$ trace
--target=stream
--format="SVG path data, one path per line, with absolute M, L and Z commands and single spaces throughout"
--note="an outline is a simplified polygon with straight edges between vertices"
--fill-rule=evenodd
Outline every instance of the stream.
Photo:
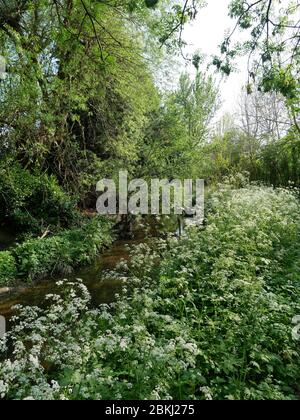
M 112 303 L 115 299 L 115 295 L 121 291 L 122 287 L 122 281 L 112 277 L 107 276 L 107 272 L 114 269 L 121 260 L 130 260 L 128 246 L 135 245 L 146 241 L 151 237 L 159 237 L 164 233 L 176 230 L 176 224 L 171 224 L 158 229 L 156 225 L 153 230 L 153 221 L 151 224 L 151 234 L 148 230 L 138 229 L 135 230 L 134 239 L 127 239 L 115 241 L 111 248 L 105 251 L 95 260 L 93 264 L 78 269 L 69 275 L 65 276 L 70 280 L 82 279 L 88 289 L 91 296 L 91 303 L 94 308 L 104 303 Z M 21 304 L 24 306 L 36 306 L 43 307 L 45 303 L 45 296 L 49 294 L 55 294 L 58 290 L 55 282 L 65 277 L 61 275 L 40 281 L 31 285 L 24 285 L 7 291 L 5 287 L 0 292 L 0 314 L 6 318 L 8 330 L 10 327 L 10 318 L 15 315 L 14 306 Z M 0 230 L 0 250 L 6 249 L 13 245 L 15 239 L 7 232 Z M 176 232 L 179 236 L 182 228 Z
M 115 242 L 111 248 L 99 256 L 93 264 L 76 270 L 66 277 L 70 280 L 82 279 L 91 294 L 92 304 L 95 307 L 102 303 L 110 303 L 114 301 L 115 294 L 119 292 L 122 286 L 121 282 L 113 278 L 109 279 L 104 274 L 105 271 L 114 269 L 121 260 L 129 260 L 129 254 L 126 246 L 138 242 L 133 240 L 121 241 Z M 15 313 L 13 307 L 18 304 L 43 307 L 45 296 L 49 294 L 55 294 L 58 290 L 55 282 L 65 277 L 61 275 L 56 277 L 44 280 L 38 283 L 34 283 L 28 286 L 22 286 L 13 289 L 9 292 L 0 295 L 0 315 L 4 316 L 8 322 Z

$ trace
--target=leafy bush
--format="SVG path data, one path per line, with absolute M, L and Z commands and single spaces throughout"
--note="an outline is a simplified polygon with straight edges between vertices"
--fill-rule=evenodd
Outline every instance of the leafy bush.
M 2 251 L 4 252 L 0 252 L 0 286 L 9 284 L 13 279 L 15 279 L 17 274 L 16 263 L 15 259 L 10 252 L 6 251 Z
M 8 160 L 0 164 L 0 220 L 9 222 L 14 225 L 17 230 L 35 232 L 39 233 L 44 228 L 50 226 L 55 229 L 72 225 L 77 216 L 75 210 L 75 200 L 68 196 L 59 185 L 55 177 L 40 173 L 32 174 L 27 170 L 23 168 L 19 165 Z
M 124 283 L 123 297 L 115 303 L 113 314 L 106 305 L 92 311 L 88 309 L 89 298 L 86 288 L 81 284 L 60 283 L 62 296 L 49 296 L 47 313 L 37 308 L 22 308 L 15 328 L 2 342 L 3 354 L 7 354 L 7 342 L 13 343 L 14 357 L 0 362 L 0 397 L 8 399 L 257 399 L 294 399 L 299 391 L 300 361 L 299 345 L 292 337 L 292 317 L 300 314 L 299 267 L 300 244 L 299 235 L 299 204 L 291 193 L 264 188 L 249 188 L 239 191 L 222 191 L 213 195 L 206 230 L 192 228 L 187 239 L 155 242 L 153 246 L 139 245 L 135 251 L 130 265 L 122 264 L 118 277 L 122 276 Z
M 38 239 L 30 239 L 19 245 L 13 251 L 17 261 L 18 276 L 31 280 L 60 272 L 65 274 L 71 271 L 74 267 L 86 264 L 92 261 L 103 247 L 108 245 L 112 242 L 111 227 L 111 223 L 100 217 L 95 217 L 84 224 L 82 227 L 64 231 L 54 236 L 42 240 Z

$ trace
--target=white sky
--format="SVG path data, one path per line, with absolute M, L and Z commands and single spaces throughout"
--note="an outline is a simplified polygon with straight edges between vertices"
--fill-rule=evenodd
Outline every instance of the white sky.
M 208 5 L 200 10 L 196 20 L 185 29 L 183 38 L 188 44 L 186 49 L 187 53 L 192 54 L 198 50 L 209 57 L 215 55 L 220 55 L 220 49 L 218 48 L 224 38 L 225 31 L 234 27 L 235 21 L 228 16 L 228 6 L 231 0 L 207 0 Z M 247 83 L 247 60 L 241 57 L 238 61 L 238 72 L 233 73 L 222 81 L 220 87 L 220 91 L 223 104 L 221 114 L 228 112 L 234 112 L 238 97 L 241 91 L 242 86 Z

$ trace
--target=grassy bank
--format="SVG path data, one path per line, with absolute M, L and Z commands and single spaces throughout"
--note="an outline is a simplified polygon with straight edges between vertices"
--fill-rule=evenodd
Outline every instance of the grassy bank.
M 30 281 L 43 278 L 58 273 L 65 275 L 69 273 L 76 267 L 88 264 L 95 258 L 104 247 L 110 245 L 113 239 L 112 231 L 112 224 L 103 217 L 96 217 L 82 222 L 82 226 L 63 231 L 50 237 L 42 239 L 36 238 L 27 240 L 8 251 L 0 252 L 0 286 L 8 285 L 19 279 L 26 281 Z
M 299 389 L 300 365 L 299 343 L 292 338 L 293 317 L 300 314 L 299 270 L 300 226 L 298 201 L 291 193 L 264 188 L 250 187 L 235 191 L 225 190 L 213 195 L 209 203 L 210 211 L 205 230 L 191 230 L 188 237 L 180 241 L 157 241 L 153 248 L 141 244 L 135 252 L 131 265 L 122 269 L 120 275 L 125 278 L 124 294 L 115 306 L 112 314 L 106 305 L 95 311 L 88 310 L 89 296 L 83 284 L 62 283 L 62 297 L 48 297 L 50 307 L 46 313 L 33 308 L 22 309 L 17 325 L 10 335 L 14 350 L 14 357 L 0 362 L 0 396 L 5 399 L 273 399 L 295 399 Z M 2 350 L 5 355 L 6 345 L 3 341 Z
M 13 227 L 20 243 L 6 251 L 0 252 L 0 287 L 12 284 L 19 280 L 30 281 L 60 273 L 64 275 L 69 273 L 76 267 L 90 263 L 99 253 L 103 247 L 110 245 L 112 241 L 111 223 L 102 217 L 91 218 L 83 216 L 77 207 L 78 198 L 65 191 L 54 176 L 36 171 L 31 172 L 9 158 L 0 161 L 0 225 Z M 46 238 L 40 239 L 44 232 L 52 232 Z

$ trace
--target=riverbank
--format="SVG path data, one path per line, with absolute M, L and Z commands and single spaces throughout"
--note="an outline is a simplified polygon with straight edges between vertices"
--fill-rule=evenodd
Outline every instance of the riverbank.
M 108 249 L 104 251 L 95 259 L 93 263 L 87 266 L 75 269 L 72 274 L 68 275 L 68 279 L 75 281 L 80 278 L 89 291 L 92 301 L 92 306 L 96 308 L 101 304 L 111 304 L 115 299 L 115 294 L 121 292 L 122 286 L 122 281 L 105 274 L 111 270 L 114 270 L 118 263 L 122 261 L 128 261 L 130 257 L 129 247 L 139 244 L 141 240 L 116 240 Z M 2 295 L 0 289 L 0 315 L 4 316 L 8 323 L 8 327 L 10 327 L 9 319 L 16 314 L 15 305 L 32 306 L 44 307 L 45 303 L 45 296 L 59 292 L 56 283 L 62 277 L 58 275 L 47 279 L 36 281 L 31 284 L 26 283 L 15 287 L 8 288 Z
M 26 240 L 23 243 L 15 245 L 8 250 L 0 252 L 0 287 L 14 287 L 24 283 L 30 283 L 36 280 L 40 280 L 46 277 L 58 274 L 65 275 L 71 274 L 74 268 L 86 265 L 92 262 L 104 248 L 110 246 L 114 239 L 113 230 L 113 223 L 106 218 L 98 216 L 85 219 L 80 226 L 75 227 L 45 238 L 34 238 Z
M 116 276 L 123 281 L 122 295 L 112 307 L 105 305 L 90 311 L 90 297 L 84 284 L 77 282 L 59 282 L 60 296 L 48 296 L 46 309 L 23 308 L 10 337 L 15 359 L 6 358 L 0 365 L 3 398 L 10 399 L 153 399 L 296 399 L 299 391 L 300 358 L 299 343 L 292 337 L 293 318 L 300 313 L 299 276 L 300 225 L 298 200 L 289 192 L 267 188 L 250 187 L 240 190 L 218 192 L 210 198 L 210 210 L 205 229 L 191 229 L 187 237 L 180 240 L 158 240 L 150 246 L 145 244 L 138 245 L 129 265 L 123 264 Z M 25 341 L 31 346 L 19 345 Z
M 56 282 L 65 276 L 70 280 L 75 281 L 80 277 L 91 295 L 93 307 L 105 303 L 112 303 L 115 299 L 115 294 L 121 291 L 122 283 L 118 279 L 110 277 L 106 278 L 104 273 L 108 270 L 112 270 L 122 261 L 128 261 L 130 258 L 130 247 L 147 242 L 156 237 L 164 237 L 176 231 L 177 222 L 177 218 L 164 218 L 159 220 L 155 217 L 149 217 L 147 218 L 135 219 L 130 231 L 125 232 L 122 225 L 118 226 L 118 229 L 111 229 L 111 233 L 110 237 L 114 238 L 112 243 L 104 246 L 96 257 L 90 262 L 82 266 L 77 266 L 67 273 L 50 273 L 42 278 L 37 278 L 32 281 L 20 280 L 11 283 L 13 284 L 9 287 L 4 287 L 0 288 L 0 315 L 4 316 L 8 321 L 16 313 L 14 309 L 14 305 L 44 306 L 46 295 L 58 292 Z M 91 217 L 96 217 L 96 214 L 91 214 Z M 174 235 L 179 235 L 179 230 Z M 127 235 L 126 239 L 120 238 Z M 182 225 L 180 230 L 185 229 Z M 111 221 L 114 227 L 115 222 Z M 112 233 L 118 230 L 118 233 Z

